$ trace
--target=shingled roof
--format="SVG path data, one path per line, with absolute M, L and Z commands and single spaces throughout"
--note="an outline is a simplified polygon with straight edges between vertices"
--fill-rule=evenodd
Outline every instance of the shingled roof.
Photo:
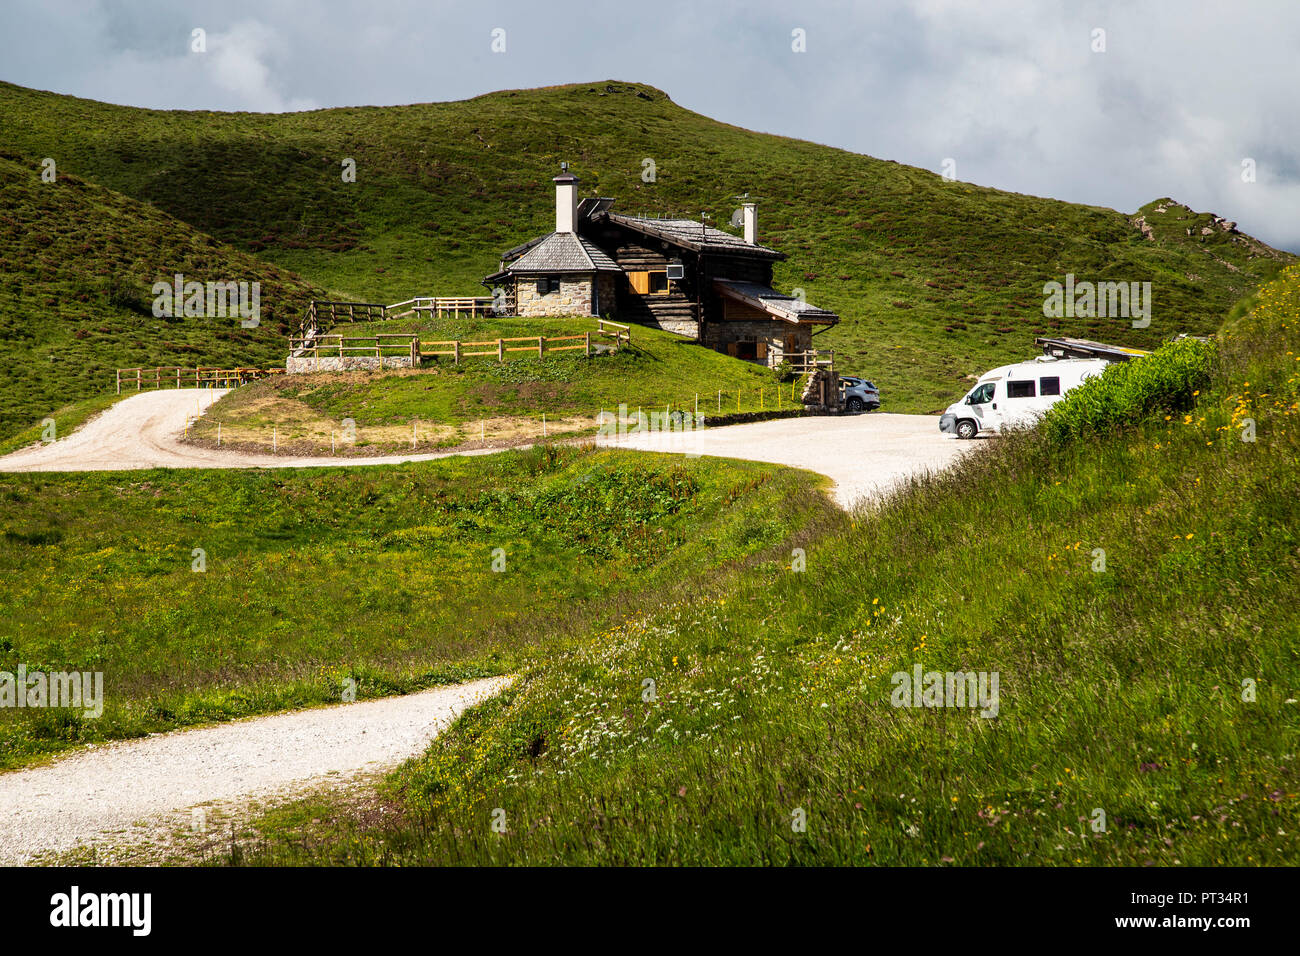
M 594 244 L 572 233 L 555 232 L 506 253 L 505 271 L 512 273 L 549 274 L 564 273 L 621 272 L 616 262 Z M 510 259 L 511 253 L 515 253 L 517 258 Z
M 626 216 L 606 211 L 594 213 L 593 219 L 605 218 L 609 221 L 641 233 L 696 252 L 721 253 L 773 260 L 782 260 L 786 258 L 784 253 L 761 245 L 747 243 L 743 238 L 689 219 L 655 219 Z
M 715 278 L 713 282 L 715 288 L 720 294 L 759 309 L 775 317 L 792 323 L 825 324 L 836 324 L 839 319 L 837 314 L 792 296 L 777 292 L 769 287 L 755 283 Z

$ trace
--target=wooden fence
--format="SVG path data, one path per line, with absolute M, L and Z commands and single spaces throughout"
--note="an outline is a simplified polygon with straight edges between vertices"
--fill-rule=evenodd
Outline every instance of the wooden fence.
M 583 350 L 586 356 L 591 356 L 591 331 L 576 335 L 547 337 L 539 336 L 518 337 L 469 342 L 454 340 L 419 342 L 419 352 L 420 356 L 452 356 L 454 364 L 465 358 L 494 356 L 500 361 L 505 361 L 507 353 L 518 352 L 535 353 L 539 358 L 550 352 Z M 556 345 L 557 342 L 579 342 L 572 345 Z M 467 349 L 480 349 L 480 351 L 464 351 Z M 524 342 L 532 343 L 528 345 L 517 345 Z
M 124 386 L 129 389 L 133 386 L 138 390 L 191 387 L 215 387 L 226 388 L 235 387 L 260 378 L 285 373 L 285 369 L 275 368 L 268 369 L 247 367 L 235 368 L 197 367 L 151 367 L 116 369 L 116 392 L 120 395 Z
M 372 303 L 359 303 L 312 300 L 299 325 L 299 336 L 304 339 L 310 339 L 314 333 L 342 322 L 362 322 L 391 320 L 424 313 L 434 316 L 454 314 L 487 315 L 492 312 L 493 299 L 489 297 L 418 297 L 390 305 Z
M 630 343 L 630 329 L 624 325 L 612 328 L 561 336 L 544 336 L 502 337 L 477 341 L 451 340 L 421 340 L 418 335 L 407 333 L 378 334 L 369 336 L 345 336 L 341 334 L 320 334 L 290 337 L 290 354 L 295 357 L 325 358 L 359 356 L 382 358 L 386 356 L 410 356 L 413 365 L 423 358 L 450 357 L 456 365 L 463 359 L 494 356 L 498 361 L 505 361 L 509 353 L 530 353 L 542 358 L 549 353 L 582 350 L 587 357 L 593 353 L 593 335 L 614 337 L 614 348 Z M 601 321 L 609 327 L 617 324 Z
M 372 357 L 397 356 L 409 356 L 413 361 L 419 356 L 419 341 L 417 335 L 396 333 L 367 336 L 345 336 L 341 334 L 319 334 L 301 337 L 290 337 L 290 352 L 293 357 L 310 357 L 316 359 L 323 357 L 367 356 Z
M 597 333 L 603 336 L 615 338 L 615 348 L 625 344 L 630 346 L 631 334 L 631 327 L 604 319 L 597 319 Z
M 339 302 L 311 300 L 306 313 L 300 324 L 300 333 L 305 336 L 320 328 L 323 324 L 327 327 L 342 321 L 350 322 L 380 320 L 384 319 L 387 308 L 384 304 Z
M 834 367 L 834 350 L 810 350 L 803 352 L 793 352 L 785 354 L 785 359 L 794 373 L 803 374 L 822 368 L 833 371 Z
M 467 314 L 471 316 L 487 315 L 492 313 L 493 299 L 489 297 L 417 297 L 412 299 L 386 307 L 385 319 L 395 319 L 427 312 L 431 318 L 454 314 Z

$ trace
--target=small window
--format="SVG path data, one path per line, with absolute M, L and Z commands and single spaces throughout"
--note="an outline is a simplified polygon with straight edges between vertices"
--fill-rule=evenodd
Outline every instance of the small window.
M 1035 384 L 1033 380 L 1025 381 L 1007 381 L 1007 395 L 1008 399 L 1019 398 L 1030 398 L 1035 397 Z
M 1059 377 L 1054 376 L 1052 377 L 1043 377 L 1039 379 L 1039 394 L 1042 396 L 1053 396 L 1060 395 L 1060 381 Z
M 542 296 L 560 291 L 560 278 L 557 276 L 544 276 L 539 279 L 537 283 L 537 294 Z
M 628 281 L 633 292 L 644 295 L 666 295 L 670 292 L 667 271 L 661 270 L 659 271 L 632 271 L 627 273 Z

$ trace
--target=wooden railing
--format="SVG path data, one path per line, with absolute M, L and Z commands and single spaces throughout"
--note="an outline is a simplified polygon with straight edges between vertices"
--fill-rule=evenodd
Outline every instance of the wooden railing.
M 138 390 L 151 389 L 194 387 L 210 387 L 231 388 L 261 378 L 284 373 L 285 369 L 275 368 L 266 369 L 249 367 L 231 368 L 203 367 L 158 367 L 150 368 L 138 367 L 116 369 L 116 392 L 120 395 L 124 386 L 129 389 L 133 386 Z
M 341 321 L 367 321 L 384 319 L 387 306 L 373 303 L 358 303 L 311 300 L 306 313 L 300 324 L 300 333 L 304 336 L 309 336 L 311 332 L 320 328 L 324 324 L 328 326 Z
M 386 319 L 402 318 L 424 312 L 429 313 L 430 317 L 440 317 L 446 314 L 467 314 L 471 316 L 487 315 L 492 312 L 493 301 L 492 297 L 417 297 L 405 302 L 397 303 L 386 307 Z M 406 311 L 396 311 L 404 308 Z
M 457 365 L 463 359 L 478 357 L 494 357 L 504 362 L 508 354 L 526 352 L 542 357 L 549 353 L 581 350 L 589 357 L 592 353 L 592 332 L 588 331 L 580 334 L 556 336 L 499 337 L 495 339 L 476 341 L 451 340 L 423 341 L 416 335 L 407 333 L 379 334 L 368 336 L 345 336 L 341 334 L 322 334 L 290 338 L 290 347 L 292 356 L 314 359 L 353 356 L 377 357 L 394 356 L 411 357 L 413 366 L 423 357 L 450 356 Z
M 597 328 L 597 333 L 604 336 L 614 337 L 616 346 L 625 344 L 630 345 L 631 334 L 631 327 L 604 319 L 598 319 Z
M 290 337 L 290 352 L 293 357 L 310 357 L 316 359 L 323 357 L 367 356 L 372 357 L 397 356 L 409 356 L 414 360 L 419 355 L 419 338 L 413 334 L 399 334 L 393 333 L 368 336 L 345 336 L 341 334 L 318 334 L 300 337 Z
M 810 372 L 818 368 L 824 368 L 832 372 L 834 368 L 834 350 L 810 350 L 803 352 L 793 352 L 785 354 L 784 359 L 795 373 L 802 374 Z
M 421 356 L 452 356 L 454 364 L 465 358 L 494 356 L 500 361 L 505 361 L 507 353 L 518 352 L 535 352 L 538 357 L 542 357 L 548 352 L 583 350 L 586 356 L 591 356 L 591 331 L 579 335 L 559 336 L 531 336 L 469 342 L 454 340 L 419 342 L 419 352 Z M 562 346 L 553 343 L 565 341 L 582 343 Z M 506 343 L 535 343 L 525 346 Z M 465 351 L 465 349 L 487 349 L 484 351 Z
M 342 322 L 357 322 L 382 321 L 407 317 L 421 313 L 437 316 L 452 314 L 487 315 L 492 313 L 493 299 L 489 297 L 417 297 L 412 299 L 390 305 L 312 300 L 299 325 L 299 336 L 305 339 L 312 338 L 312 333 Z

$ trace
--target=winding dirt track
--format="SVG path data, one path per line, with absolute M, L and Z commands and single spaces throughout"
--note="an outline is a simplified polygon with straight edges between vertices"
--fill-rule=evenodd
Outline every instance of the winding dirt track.
M 0 865 L 24 864 L 37 854 L 54 854 L 115 836 L 130 842 L 133 829 L 142 824 L 156 830 L 159 820 L 186 828 L 190 820 L 175 816 L 193 807 L 263 799 L 390 768 L 420 752 L 466 708 L 499 692 L 511 679 L 492 678 L 406 695 L 269 716 L 80 749 L 48 765 L 0 774 Z
M 67 437 L 47 445 L 33 445 L 0 458 L 0 472 L 132 470 L 155 468 L 266 468 L 365 466 L 437 459 L 456 454 L 477 455 L 499 451 L 493 448 L 449 453 L 434 453 L 369 458 L 345 457 L 299 457 L 258 454 L 194 447 L 179 440 L 188 420 L 198 416 L 230 390 L 226 389 L 172 389 L 146 392 L 123 399 Z

